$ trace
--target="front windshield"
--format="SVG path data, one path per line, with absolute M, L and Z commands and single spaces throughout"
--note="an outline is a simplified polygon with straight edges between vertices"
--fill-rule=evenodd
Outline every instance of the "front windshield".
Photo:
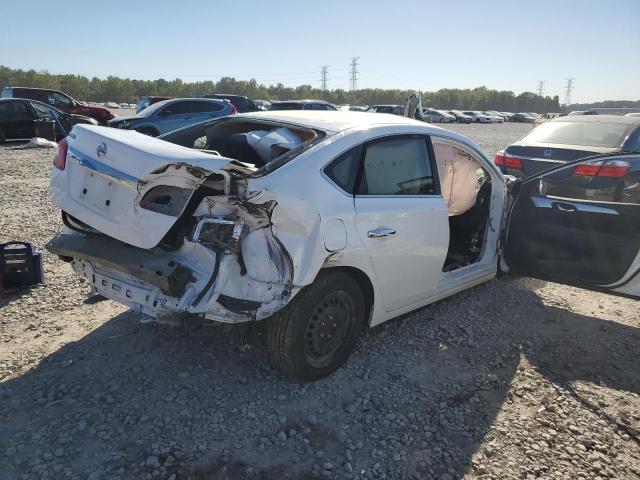
M 527 142 L 557 144 L 578 145 L 611 148 L 621 147 L 630 125 L 619 123 L 593 122 L 552 122 L 544 123 L 535 129 L 528 135 L 522 139 Z

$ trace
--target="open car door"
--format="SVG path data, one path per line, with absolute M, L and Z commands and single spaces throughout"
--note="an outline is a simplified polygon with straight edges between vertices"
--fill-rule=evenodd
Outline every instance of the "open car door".
M 527 179 L 521 184 L 509 213 L 504 244 L 504 258 L 509 269 L 528 276 L 600 290 L 605 290 L 640 298 L 640 154 L 618 154 L 592 157 L 549 170 Z

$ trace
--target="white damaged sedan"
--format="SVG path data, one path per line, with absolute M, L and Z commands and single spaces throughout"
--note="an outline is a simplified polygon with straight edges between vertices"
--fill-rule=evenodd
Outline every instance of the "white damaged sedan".
M 125 304 L 149 318 L 165 323 L 186 316 L 217 322 L 267 321 L 267 344 L 275 364 L 294 380 L 314 380 L 330 374 L 348 358 L 362 330 L 494 278 L 499 269 L 636 296 L 640 293 L 640 206 L 615 195 L 638 186 L 627 178 L 640 166 L 638 155 L 605 156 L 562 165 L 524 181 L 509 182 L 473 142 L 453 132 L 399 116 L 350 112 L 280 111 L 239 115 L 190 126 L 155 139 L 136 132 L 77 124 L 56 153 L 50 188 L 52 200 L 61 210 L 65 229 L 46 248 L 67 262 L 90 283 L 93 293 Z

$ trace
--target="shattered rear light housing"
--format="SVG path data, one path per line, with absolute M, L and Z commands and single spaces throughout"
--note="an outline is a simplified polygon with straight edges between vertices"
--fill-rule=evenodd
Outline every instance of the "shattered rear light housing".
M 62 171 L 65 170 L 66 164 L 66 160 L 68 149 L 68 145 L 65 137 L 58 143 L 57 151 L 54 157 L 53 166 Z

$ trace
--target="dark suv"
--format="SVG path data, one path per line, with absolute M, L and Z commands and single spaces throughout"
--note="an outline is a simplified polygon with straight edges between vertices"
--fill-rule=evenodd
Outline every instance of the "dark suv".
M 236 107 L 238 113 L 255 112 L 261 110 L 253 101 L 246 97 L 238 95 L 213 93 L 214 94 L 210 94 L 204 95 L 204 98 L 210 98 L 215 99 L 226 100 Z
M 64 93 L 56 90 L 39 88 L 23 87 L 5 87 L 2 91 L 1 98 L 19 98 L 36 100 L 52 106 L 66 113 L 94 118 L 102 125 L 106 125 L 108 121 L 115 117 L 111 111 L 104 107 L 91 105 L 76 100 Z
M 338 110 L 331 104 L 321 100 L 290 100 L 288 101 L 282 101 L 272 102 L 270 110 L 309 110 L 332 111 Z

